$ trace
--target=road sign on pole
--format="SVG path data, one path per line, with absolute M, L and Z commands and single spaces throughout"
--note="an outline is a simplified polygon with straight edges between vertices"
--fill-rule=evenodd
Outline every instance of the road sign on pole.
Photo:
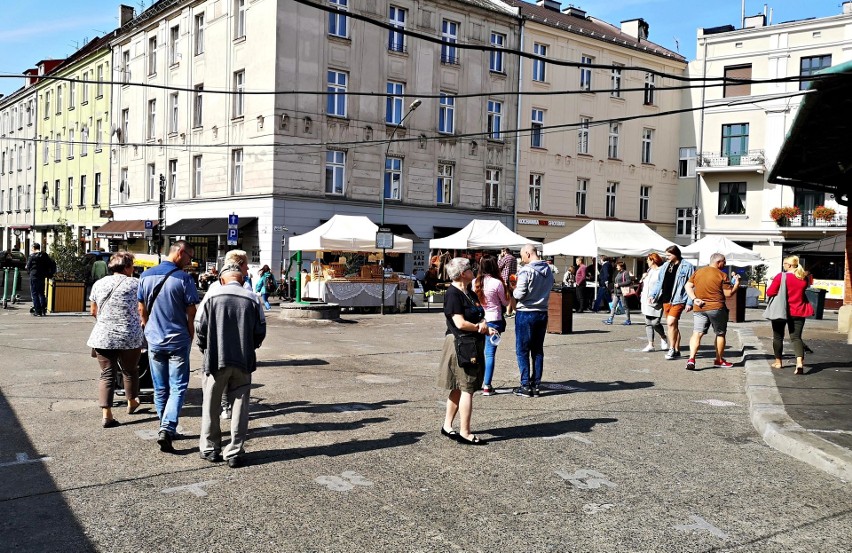
M 229 228 L 227 236 L 227 245 L 232 246 L 236 246 L 238 242 L 238 230 L 235 228 Z
M 239 223 L 239 219 L 238 215 L 231 213 L 228 218 L 228 222 L 229 228 L 233 228 L 237 227 Z

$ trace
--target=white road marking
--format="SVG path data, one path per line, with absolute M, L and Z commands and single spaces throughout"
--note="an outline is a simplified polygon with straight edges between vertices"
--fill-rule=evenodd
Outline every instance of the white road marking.
M 852 431 L 844 430 L 835 430 L 815 429 L 809 429 L 806 431 L 811 432 L 819 433 L 838 434 L 848 434 L 852 435 Z
M 218 483 L 218 481 L 215 480 L 211 481 L 206 481 L 162 490 L 161 493 L 166 494 L 185 492 L 191 493 L 197 497 L 204 497 L 208 495 L 206 491 L 202 488 L 205 486 L 210 486 Z
M 695 522 L 694 524 L 680 525 L 675 525 L 674 528 L 683 531 L 694 531 L 698 532 L 703 531 L 707 532 L 721 539 L 727 539 L 728 535 L 720 529 L 714 526 L 702 518 L 696 515 L 691 515 L 691 519 Z
M 736 406 L 737 404 L 729 401 L 714 399 L 708 399 L 704 400 L 695 400 L 694 402 L 708 405 L 716 407 L 725 407 Z
M 570 474 L 566 471 L 556 471 L 557 475 L 566 480 L 579 489 L 596 489 L 602 486 L 612 487 L 616 487 L 616 484 L 608 480 L 606 475 L 594 470 L 586 469 L 582 469 Z
M 53 460 L 51 457 L 43 457 L 34 459 L 30 459 L 27 453 L 16 453 L 16 460 L 14 461 L 4 463 L 0 463 L 0 468 L 4 467 L 44 462 Z
M 631 372 L 644 373 L 648 373 L 652 372 L 649 370 L 651 369 L 645 368 L 641 369 L 631 369 L 630 368 Z

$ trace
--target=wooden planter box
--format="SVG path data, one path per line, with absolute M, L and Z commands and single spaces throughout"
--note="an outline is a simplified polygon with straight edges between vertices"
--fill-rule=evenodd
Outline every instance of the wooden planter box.
M 52 313 L 69 312 L 85 312 L 85 296 L 86 286 L 84 282 L 73 282 L 55 281 L 49 279 L 46 292 L 47 302 L 47 310 Z

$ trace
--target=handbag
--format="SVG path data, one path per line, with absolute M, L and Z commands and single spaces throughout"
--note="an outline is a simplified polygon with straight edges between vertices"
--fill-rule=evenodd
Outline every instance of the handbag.
M 480 363 L 479 354 L 479 350 L 480 334 L 472 334 L 466 333 L 455 336 L 455 343 L 456 355 L 458 363 L 461 367 L 469 369 L 478 367 Z
M 775 296 L 769 298 L 763 317 L 768 320 L 785 320 L 789 317 L 787 313 L 788 307 L 786 282 L 787 280 L 786 273 L 781 272 L 781 280 L 778 292 Z

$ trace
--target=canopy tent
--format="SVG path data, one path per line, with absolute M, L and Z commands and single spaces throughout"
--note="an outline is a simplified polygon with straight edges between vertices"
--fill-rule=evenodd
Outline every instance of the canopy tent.
M 363 216 L 334 215 L 330 220 L 306 234 L 295 236 L 289 239 L 289 251 L 342 251 L 379 252 L 384 250 L 376 247 L 376 234 L 379 227 L 368 218 Z M 383 251 L 402 253 L 413 253 L 413 240 L 394 235 L 394 247 Z
M 741 267 L 763 265 L 763 258 L 757 253 L 736 243 L 721 235 L 708 235 L 688 246 L 681 249 L 683 257 L 689 259 L 697 259 L 699 265 L 708 265 L 711 254 L 722 253 L 726 258 L 727 265 Z
M 642 257 L 654 252 L 663 252 L 673 243 L 655 232 L 643 223 L 635 223 L 612 221 L 603 221 L 593 220 L 575 232 L 565 237 L 550 243 L 544 244 L 543 251 L 544 255 L 576 255 L 588 257 L 596 257 L 600 255 Z
M 430 248 L 447 250 L 484 249 L 497 249 L 502 248 L 519 249 L 528 244 L 538 247 L 542 245 L 541 243 L 524 237 L 513 232 L 499 221 L 493 220 L 482 220 L 474 219 L 468 225 L 459 231 L 447 237 L 430 240 Z

